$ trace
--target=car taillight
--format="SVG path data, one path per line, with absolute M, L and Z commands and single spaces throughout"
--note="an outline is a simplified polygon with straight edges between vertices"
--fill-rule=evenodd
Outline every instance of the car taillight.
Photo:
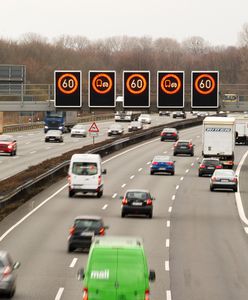
M 149 297 L 150 293 L 148 288 L 145 292 L 145 296 L 144 300 L 149 300 Z
M 89 289 L 85 288 L 83 290 L 83 300 L 88 300 L 88 290 Z
M 68 183 L 70 186 L 71 182 L 71 176 L 69 175 L 67 177 Z
M 235 176 L 232 180 L 232 182 L 237 182 L 237 178 Z
M 206 167 L 203 163 L 202 165 L 201 163 L 200 168 L 204 169 Z
M 218 165 L 217 164 L 216 169 L 222 169 L 224 167 L 222 165 Z
M 3 272 L 3 277 L 8 277 L 11 273 L 11 268 L 12 267 L 9 266 L 5 267 L 5 268 Z
M 211 179 L 212 181 L 216 181 L 216 177 L 212 177 Z
M 172 166 L 173 164 L 173 162 L 167 162 L 167 166 L 168 165 Z
M 13 148 L 13 144 L 9 144 L 8 146 L 8 150 L 9 149 Z
M 98 178 L 98 186 L 100 186 L 102 178 L 101 179 L 101 175 L 99 175 Z
M 192 148 L 194 146 L 191 144 L 189 144 L 189 148 Z
M 125 205 L 128 203 L 127 199 L 125 198 L 123 199 L 122 200 L 122 204 Z
M 174 133 L 171 135 L 175 136 L 178 134 Z
M 152 165 L 158 165 L 158 162 L 153 162 Z
M 147 205 L 152 205 L 152 201 L 153 200 L 149 199 L 146 201 Z
M 71 237 L 75 232 L 75 227 L 71 227 L 69 232 L 70 234 Z
M 99 233 L 101 236 L 105 235 L 105 230 L 103 226 L 99 231 Z

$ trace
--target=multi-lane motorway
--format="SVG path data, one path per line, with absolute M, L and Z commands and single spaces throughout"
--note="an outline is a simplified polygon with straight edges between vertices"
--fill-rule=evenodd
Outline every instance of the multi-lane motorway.
M 0 223 L 1 248 L 8 250 L 14 258 L 22 263 L 18 273 L 18 282 L 16 299 L 31 300 L 53 299 L 58 300 L 82 299 L 82 283 L 76 280 L 77 269 L 86 265 L 87 254 L 78 252 L 67 254 L 67 236 L 74 217 L 81 214 L 101 215 L 109 229 L 107 235 L 127 235 L 143 237 L 150 268 L 156 271 L 156 282 L 151 284 L 151 299 L 156 300 L 164 299 L 183 300 L 188 299 L 237 300 L 247 300 L 248 288 L 248 278 L 247 274 L 248 264 L 248 237 L 244 225 L 240 220 L 235 202 L 235 192 L 209 192 L 209 178 L 199 178 L 197 170 L 201 152 L 201 126 L 180 131 L 180 138 L 192 139 L 195 145 L 195 157 L 180 156 L 176 157 L 176 176 L 164 175 L 149 176 L 149 164 L 155 154 L 172 154 L 172 142 L 161 142 L 159 138 L 133 146 L 103 159 L 106 168 L 104 196 L 100 199 L 89 196 L 87 197 L 78 196 L 69 199 L 65 179 L 51 186 L 31 200 Z M 120 197 L 127 188 L 148 188 L 155 197 L 153 219 L 131 217 L 123 219 L 120 216 Z M 248 163 L 246 159 L 240 175 L 240 187 L 243 203 L 247 198 L 247 171 Z M 248 148 L 244 146 L 237 146 L 235 151 L 237 164 Z M 12 228 L 18 222 L 17 226 Z

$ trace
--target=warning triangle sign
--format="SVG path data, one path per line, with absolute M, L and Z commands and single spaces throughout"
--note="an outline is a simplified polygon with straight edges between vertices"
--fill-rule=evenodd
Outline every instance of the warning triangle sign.
M 91 132 L 99 132 L 99 130 L 95 122 L 93 122 L 88 131 Z

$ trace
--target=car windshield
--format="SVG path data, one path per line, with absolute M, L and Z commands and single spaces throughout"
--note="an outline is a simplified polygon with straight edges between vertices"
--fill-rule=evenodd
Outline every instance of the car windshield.
M 76 175 L 96 175 L 97 173 L 97 165 L 96 163 L 86 162 L 74 162 L 72 168 L 72 173 Z
M 102 224 L 101 220 L 84 219 L 76 219 L 74 223 L 74 226 L 77 228 L 90 228 L 94 229 L 98 228 L 102 226 Z
M 221 163 L 217 160 L 204 160 L 203 159 L 202 164 L 207 165 L 211 165 L 216 166 L 220 164 Z
M 7 136 L 0 136 L 0 141 L 7 142 L 12 142 L 13 140 L 11 137 Z
M 148 194 L 146 192 L 134 191 L 132 192 L 127 192 L 126 197 L 129 200 L 139 199 L 140 200 L 146 200 L 148 198 Z

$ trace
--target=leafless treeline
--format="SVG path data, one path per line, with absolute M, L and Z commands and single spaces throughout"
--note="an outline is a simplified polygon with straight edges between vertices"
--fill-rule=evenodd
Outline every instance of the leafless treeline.
M 12 41 L 4 39 L 0 39 L 0 64 L 23 64 L 27 66 L 27 77 L 28 83 L 53 83 L 53 70 L 60 69 L 81 69 L 85 75 L 90 70 L 116 70 L 119 81 L 123 70 L 150 70 L 154 84 L 156 80 L 156 72 L 159 70 L 184 70 L 186 73 L 186 82 L 188 83 L 190 79 L 190 72 L 193 70 L 220 70 L 220 75 L 221 83 L 248 83 L 248 22 L 240 33 L 240 45 L 236 47 L 211 46 L 202 37 L 191 37 L 180 43 L 173 39 L 167 38 L 152 39 L 151 37 L 143 37 L 139 38 L 126 36 L 107 38 L 103 40 L 92 41 L 84 37 L 80 36 L 73 37 L 69 36 L 62 36 L 50 42 L 45 38 L 35 34 L 26 34 L 22 40 L 18 41 Z

